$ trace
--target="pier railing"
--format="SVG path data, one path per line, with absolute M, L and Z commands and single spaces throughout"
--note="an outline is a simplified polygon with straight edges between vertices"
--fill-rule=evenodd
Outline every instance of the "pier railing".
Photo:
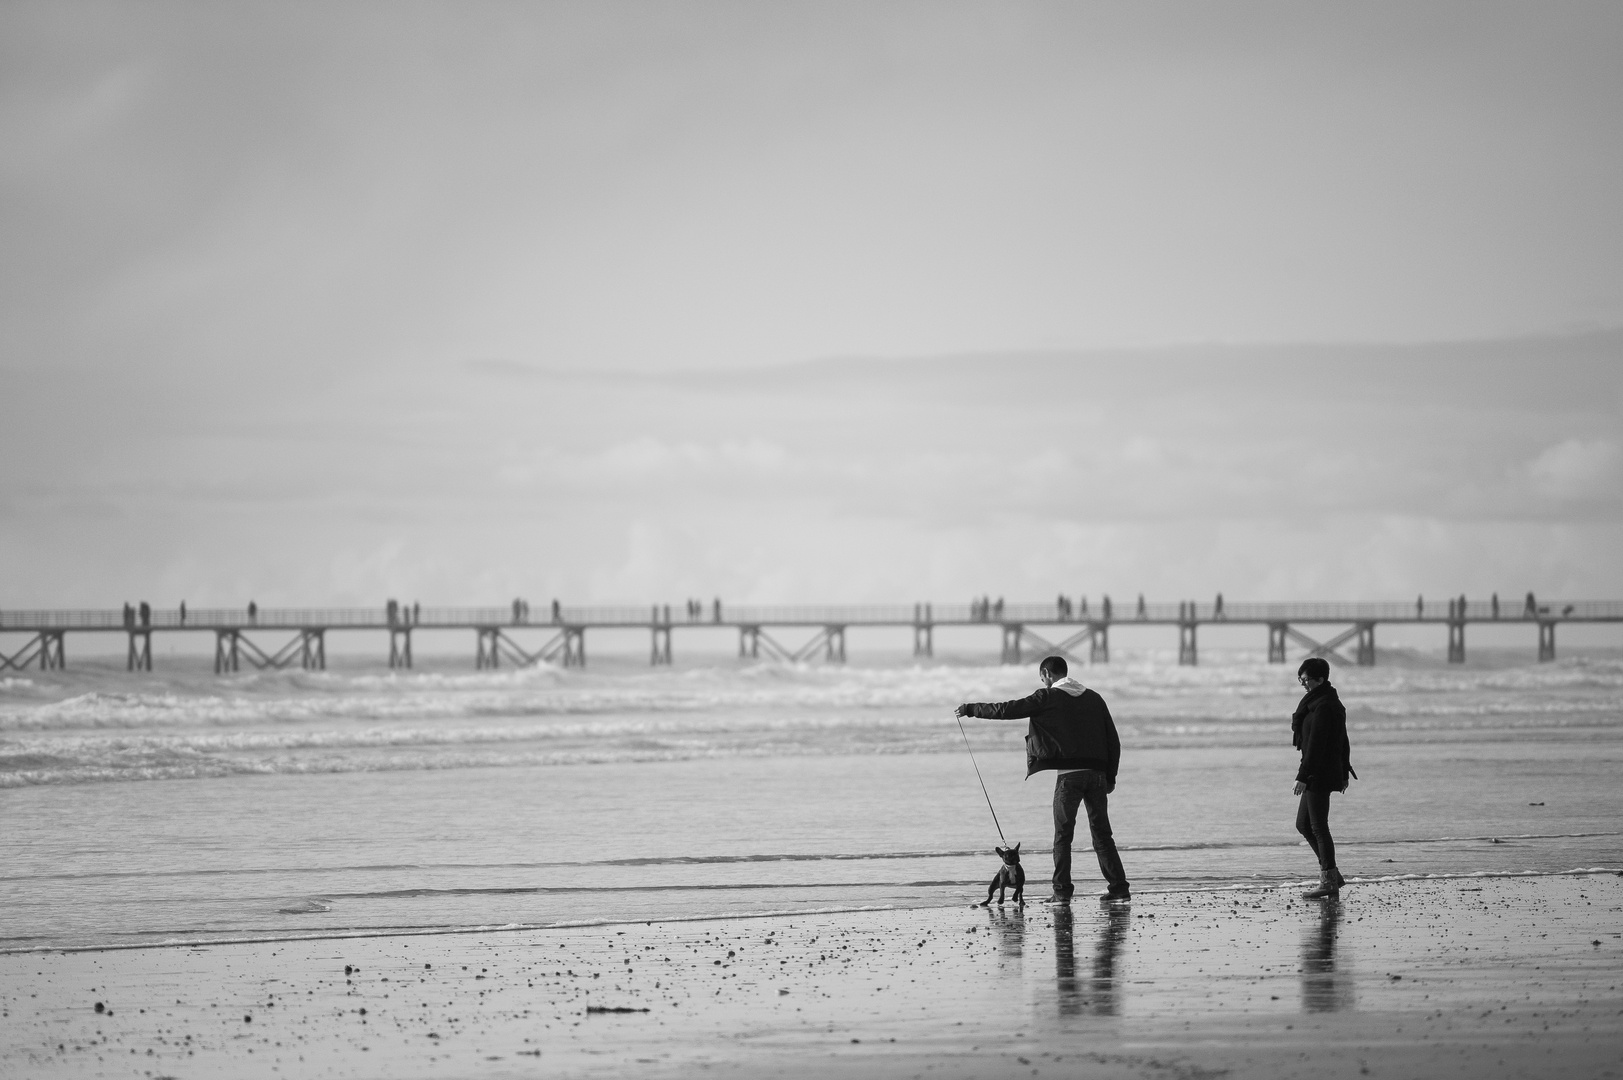
M 392 620 L 383 608 L 260 608 L 252 616 L 243 608 L 152 608 L 146 620 L 115 610 L 28 610 L 0 608 L 0 630 L 28 631 L 55 630 L 362 629 L 586 626 L 599 628 L 664 626 L 838 626 L 931 624 L 1186 623 L 1430 622 L 1623 621 L 1623 601 L 1544 600 L 1530 612 L 1522 601 L 1500 604 L 1496 611 L 1489 600 L 1407 602 L 1233 602 L 1218 609 L 1213 602 L 1158 602 L 1113 604 L 1108 619 L 1100 603 L 1063 610 L 1055 603 L 964 604 L 776 605 L 723 604 L 719 616 L 712 603 L 693 615 L 678 605 L 605 605 L 560 607 L 555 618 L 550 608 L 515 616 L 511 606 L 401 608 Z

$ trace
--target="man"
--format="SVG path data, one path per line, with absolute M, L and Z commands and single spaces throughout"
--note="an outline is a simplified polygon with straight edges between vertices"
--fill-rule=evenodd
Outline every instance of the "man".
M 1112 901 L 1129 899 L 1130 888 L 1115 845 L 1107 811 L 1108 795 L 1114 789 L 1120 757 L 1120 740 L 1107 706 L 1099 694 L 1069 677 L 1066 661 L 1057 655 L 1043 659 L 1038 670 L 1043 687 L 1025 698 L 999 703 L 964 703 L 956 709 L 957 716 L 997 720 L 1030 719 L 1026 740 L 1029 776 L 1043 770 L 1057 770 L 1053 807 L 1055 829 L 1052 902 L 1067 903 L 1075 891 L 1071 876 L 1071 849 L 1079 806 L 1086 806 L 1093 846 L 1108 887 L 1101 897 Z
M 1320 865 L 1320 885 L 1302 894 L 1305 899 L 1335 899 L 1344 881 L 1337 867 L 1334 843 L 1329 826 L 1329 800 L 1331 792 L 1345 792 L 1355 773 L 1351 768 L 1345 709 L 1329 679 L 1329 663 L 1321 657 L 1309 657 L 1299 667 L 1298 680 L 1306 692 L 1292 717 L 1293 745 L 1302 752 L 1293 792 L 1300 797 L 1295 827 L 1311 847 Z

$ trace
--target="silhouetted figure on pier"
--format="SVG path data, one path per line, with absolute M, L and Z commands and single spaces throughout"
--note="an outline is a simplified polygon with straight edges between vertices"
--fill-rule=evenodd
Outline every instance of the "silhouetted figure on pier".
M 1491 596 L 1491 611 L 1492 619 L 1498 620 L 1500 616 L 1500 610 L 1498 597 L 1495 591 Z
M 411 621 L 414 626 L 420 623 L 420 602 L 414 602 L 411 611 Z
M 1423 595 L 1417 595 L 1416 606 L 1416 618 L 1418 619 L 1423 618 L 1424 606 Z
M 1141 592 L 1137 597 L 1137 603 L 1136 614 L 1138 619 L 1142 620 L 1147 618 L 1147 610 L 1144 596 Z
M 141 626 L 146 627 L 151 625 L 151 609 L 149 603 L 145 601 L 141 601 L 139 605 L 139 614 Z
M 1224 612 L 1223 594 L 1219 591 L 1216 595 L 1214 606 L 1214 619 L 1225 619 Z
M 250 623 L 256 623 L 258 610 L 256 602 L 250 599 L 247 608 L 247 612 Z
M 1084 594 L 1079 597 L 1079 613 L 1082 618 L 1086 619 L 1088 615 L 1088 608 L 1086 596 Z
M 186 610 L 186 604 L 183 599 L 179 604 L 178 613 L 179 611 L 179 620 L 182 625 L 184 625 L 187 617 Z
M 1461 620 L 1465 619 L 1467 612 L 1467 603 L 1465 595 L 1461 594 L 1458 599 L 1458 612 L 1457 617 Z
M 1004 599 L 1000 596 L 996 601 L 994 605 L 994 618 L 998 620 L 1002 619 L 1004 608 Z
M 393 626 L 397 625 L 399 620 L 399 606 L 397 601 L 391 598 L 386 603 L 386 620 L 389 626 Z M 252 609 L 250 609 L 250 617 L 252 617 Z
M 1526 596 L 1524 610 L 1524 618 L 1535 618 L 1537 615 L 1537 608 L 1535 594 L 1530 590 Z
M 722 604 L 720 598 L 714 598 L 713 617 L 713 622 L 719 624 L 722 620 Z
M 559 600 L 554 598 L 551 603 L 551 613 L 552 621 L 555 625 L 561 622 L 561 605 Z
M 133 628 L 135 621 L 135 612 L 133 607 L 128 602 L 124 602 L 122 611 L 123 619 L 123 625 L 127 628 Z
M 515 598 L 512 602 L 511 606 L 512 610 L 512 621 L 515 626 L 522 622 L 522 602 L 519 598 Z
M 1108 622 L 1112 617 L 1112 604 L 1109 596 L 1106 593 L 1102 598 L 1102 612 L 1104 620 Z

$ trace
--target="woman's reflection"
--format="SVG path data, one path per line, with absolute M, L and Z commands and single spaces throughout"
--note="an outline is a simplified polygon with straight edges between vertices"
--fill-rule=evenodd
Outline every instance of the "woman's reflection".
M 1124 947 L 1131 918 L 1130 910 L 1121 905 L 1112 905 L 1099 916 L 1092 977 L 1085 985 L 1076 976 L 1074 915 L 1068 905 L 1054 906 L 1055 951 L 1058 1011 L 1061 1016 L 1076 1016 L 1086 1011 L 1098 1015 L 1115 1015 L 1119 1010 L 1118 965 Z
M 1324 902 L 1315 923 L 1309 923 L 1304 932 L 1302 947 L 1301 977 L 1303 1009 L 1309 1012 L 1326 1012 L 1352 1008 L 1354 1004 L 1354 986 L 1350 974 L 1344 971 L 1338 974 L 1336 953 L 1343 911 L 1339 901 L 1332 899 Z

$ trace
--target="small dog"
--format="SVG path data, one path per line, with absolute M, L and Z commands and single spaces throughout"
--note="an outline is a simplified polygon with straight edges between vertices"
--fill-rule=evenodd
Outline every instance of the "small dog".
M 978 906 L 987 906 L 991 903 L 993 891 L 998 893 L 998 902 L 1001 906 L 1005 901 L 1005 890 L 1012 888 L 1014 892 L 1014 899 L 1017 904 L 1023 904 L 1023 889 L 1025 881 L 1025 873 L 1020 863 L 1019 849 L 1022 844 L 1018 843 L 1011 848 L 995 848 L 996 853 L 1002 858 L 1003 864 L 989 886 L 987 899 Z

